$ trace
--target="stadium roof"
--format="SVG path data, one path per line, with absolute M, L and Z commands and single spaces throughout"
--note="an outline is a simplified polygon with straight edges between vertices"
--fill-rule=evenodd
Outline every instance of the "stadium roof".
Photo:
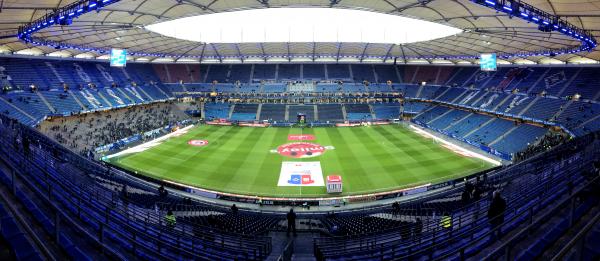
M 196 61 L 209 62 L 288 62 L 334 61 L 347 62 L 386 62 L 410 60 L 435 63 L 445 63 L 476 62 L 471 58 L 460 58 L 489 52 L 508 53 L 534 52 L 578 47 L 581 42 L 556 32 L 543 32 L 538 29 L 538 24 L 514 17 L 467 0 L 218 0 L 139 0 L 135 1 L 120 1 L 76 18 L 71 25 L 50 27 L 35 33 L 36 38 L 69 44 L 99 48 L 115 47 L 128 49 L 130 53 L 139 53 L 133 58 L 143 60 L 192 62 Z M 276 7 L 330 7 L 366 10 L 416 18 L 449 25 L 464 30 L 461 34 L 430 41 L 406 44 L 342 43 L 331 42 L 325 43 L 240 43 L 236 44 L 218 43 L 206 44 L 167 37 L 148 31 L 143 27 L 151 24 L 183 17 L 238 10 Z M 72 56 L 80 58 L 106 58 L 105 54 L 69 48 L 56 49 L 50 46 L 39 46 L 25 43 L 15 37 L 18 27 L 33 21 L 57 9 L 78 1 L 48 0 L 26 0 L 6 1 L 0 0 L 0 28 L 3 37 L 0 41 L 0 52 L 44 54 L 52 56 Z M 559 0 L 525 0 L 524 2 L 551 14 L 559 16 L 575 26 L 590 32 L 596 37 L 600 28 L 600 1 L 586 0 L 569 1 Z M 600 53 L 596 49 L 591 52 L 582 52 L 575 54 L 560 54 L 555 57 L 542 56 L 512 57 L 504 59 L 511 63 L 596 63 L 600 58 Z M 167 53 L 173 57 L 160 58 L 143 55 L 141 53 Z

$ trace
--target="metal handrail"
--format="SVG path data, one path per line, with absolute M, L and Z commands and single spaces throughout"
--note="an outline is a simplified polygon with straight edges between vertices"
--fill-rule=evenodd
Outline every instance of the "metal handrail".
M 89 190 L 90 195 L 94 195 L 100 197 L 97 203 L 103 204 L 105 208 L 110 209 L 111 206 L 104 204 L 109 199 L 102 200 L 103 197 L 106 198 L 106 193 L 103 193 L 94 186 L 85 186 L 81 187 L 77 186 L 82 184 L 74 184 L 73 188 L 78 188 L 82 190 Z M 67 185 L 72 182 L 69 180 L 54 180 L 53 175 L 45 175 L 46 179 L 52 179 L 53 184 L 59 187 L 62 187 L 63 190 L 67 192 L 71 190 Z M 14 151 L 10 154 L 6 154 L 8 159 L 16 160 L 18 161 L 12 164 L 14 168 L 18 168 L 14 164 L 29 164 L 28 160 L 15 158 L 20 157 L 20 153 L 14 153 Z M 35 162 L 34 164 L 28 165 L 31 170 L 34 170 L 35 168 L 39 168 L 39 171 L 52 170 L 53 168 L 46 166 L 37 166 Z M 42 158 L 44 163 L 48 165 L 49 159 L 47 154 L 35 154 Z M 97 206 L 91 205 L 90 206 L 88 202 L 79 200 L 79 202 L 72 202 L 71 204 L 75 205 L 83 203 L 88 204 L 88 208 L 94 208 Z M 3 142 L 2 150 L 4 151 L 9 148 L 12 147 L 11 144 Z M 171 234 L 178 238 L 178 239 L 185 235 L 177 235 L 176 231 L 172 231 Z M 131 209 L 123 211 L 123 210 L 116 209 L 117 211 L 123 213 L 131 213 Z M 233 237 L 231 240 L 232 242 L 237 241 L 237 237 Z M 33 149 L 31 153 L 37 153 L 40 151 Z M 130 227 L 129 231 L 135 231 L 136 228 Z M 146 235 L 145 237 L 149 238 L 153 238 L 153 235 Z M 133 213 L 137 215 L 141 214 L 145 215 L 147 211 L 143 213 Z M 94 219 L 96 218 L 93 215 L 88 217 Z M 102 220 L 98 220 L 99 224 L 103 222 Z M 29 175 L 33 175 L 33 173 L 26 173 Z M 126 224 L 123 226 L 126 227 L 130 225 Z M 169 245 L 163 242 L 162 245 Z M 266 249 L 270 248 L 268 245 Z M 27 182 L 31 182 L 29 179 Z M 71 195 L 74 192 L 70 192 Z M 42 196 L 45 193 L 41 193 Z M 79 198 L 78 195 L 74 195 Z M 160 231 L 165 229 L 159 229 Z M 133 244 L 137 244 L 134 241 Z M 50 194 L 50 191 L 47 192 Z M 66 200 L 73 201 L 68 199 Z M 120 206 L 121 208 L 124 206 Z M 52 188 L 48 187 L 50 189 Z
M 500 252 L 504 252 L 509 251 L 513 244 L 523 238 L 527 235 L 537 227 L 547 221 L 558 211 L 565 205 L 573 202 L 573 201 L 578 195 L 583 190 L 600 179 L 600 177 L 595 177 L 594 179 L 588 182 L 585 186 L 580 188 L 576 191 L 563 200 L 553 208 L 540 216 L 536 220 L 532 221 L 529 225 L 523 228 L 518 232 L 513 235 L 496 248 L 485 257 L 486 260 L 489 260 L 493 257 L 499 255 Z
M 525 161 L 517 164 L 509 168 L 501 170 L 497 172 L 492 174 L 489 179 L 491 182 L 489 183 L 501 183 L 507 180 L 514 180 L 516 176 L 523 175 L 524 172 L 520 171 L 514 171 L 514 168 L 518 170 L 522 167 L 530 168 L 530 166 L 526 166 L 531 163 L 529 161 Z M 454 193 L 462 191 L 462 186 L 458 186 L 448 191 L 443 191 L 436 195 L 431 197 L 439 196 L 445 193 L 448 194 Z M 463 208 L 456 211 L 457 212 L 467 210 L 476 204 L 480 204 L 486 201 L 486 199 L 482 199 L 478 202 L 475 202 Z M 332 237 L 346 240 L 350 239 L 356 236 L 337 236 L 339 237 Z M 551 150 L 543 155 L 547 155 L 554 152 L 558 152 L 559 148 L 558 147 Z M 424 199 L 416 199 L 402 204 L 407 204 L 412 203 L 415 201 L 424 201 Z M 534 160 L 538 160 L 543 159 L 542 155 L 531 158 Z M 387 232 L 394 233 L 398 233 L 398 229 L 392 229 Z M 376 234 L 381 235 L 387 231 L 380 231 Z M 331 239 L 331 237 L 327 238 L 324 238 L 324 240 Z M 385 206 L 384 208 L 389 208 L 389 206 Z M 508 173 L 510 175 L 503 175 Z
M 465 231 L 457 232 L 453 230 L 449 231 L 438 230 L 440 224 L 434 223 L 433 231 L 430 235 L 433 239 L 442 237 L 446 234 L 456 236 L 459 234 L 468 234 L 469 231 L 477 231 L 486 227 L 487 227 L 487 222 L 481 222 L 482 219 L 487 219 L 485 214 L 481 214 L 470 212 L 465 217 L 466 220 L 471 215 L 470 221 L 475 219 L 471 218 L 476 215 L 480 217 L 479 221 L 474 221 L 465 225 L 468 226 L 476 225 L 474 227 L 466 229 Z M 428 236 L 426 233 L 424 236 L 407 241 L 398 242 L 400 245 L 394 245 L 395 248 L 401 248 L 399 249 L 409 248 L 415 244 L 413 243 L 418 243 Z M 453 239 L 448 237 L 448 239 L 436 242 L 430 246 L 409 255 L 413 256 L 419 253 L 425 253 L 440 246 L 444 246 L 446 241 Z M 386 246 L 389 242 L 377 243 L 373 242 L 369 243 L 369 240 L 364 240 L 364 243 L 369 245 L 370 249 L 375 249 Z M 539 197 L 538 193 L 531 195 L 524 195 L 523 199 L 517 200 L 518 202 L 527 201 Z M 543 189 L 548 186 L 545 184 L 540 184 L 537 189 Z M 563 175 L 560 175 L 555 177 L 554 181 L 563 179 Z M 516 213 L 518 206 L 518 205 L 510 209 Z M 540 193 L 548 193 L 549 191 L 545 190 L 541 190 Z M 520 217 L 520 215 L 515 215 L 513 219 Z M 397 237 L 397 234 L 402 232 L 397 232 L 396 235 L 391 235 Z M 510 204 L 514 206 L 514 201 Z M 346 243 L 348 242 L 344 242 L 344 250 Z M 335 246 L 333 245 L 329 247 L 335 248 Z M 535 205 L 530 207 L 531 208 L 535 207 Z M 521 213 L 527 212 L 526 210 Z M 487 234 L 482 235 L 486 236 Z
M 597 223 L 600 222 L 600 212 L 599 212 L 582 228 L 581 228 L 579 232 L 564 246 L 561 249 L 550 261 L 555 261 L 562 260 L 568 253 L 576 244 L 583 244 L 583 241 L 591 229 L 594 228 Z M 577 253 L 581 255 L 582 253 L 581 248 Z
M 385 247 L 387 243 L 386 242 L 376 243 L 374 243 L 382 237 L 379 237 L 372 240 L 376 241 L 375 242 L 369 243 L 370 239 L 363 239 L 365 238 L 357 239 L 361 241 L 361 245 L 363 241 L 367 241 L 364 244 L 369 244 L 372 249 L 374 246 L 370 244 L 375 244 L 382 247 Z M 578 166 L 582 166 L 585 165 L 585 162 L 580 162 L 577 164 L 573 164 L 574 162 L 570 164 L 565 164 L 569 167 L 576 171 L 577 170 L 581 168 Z M 595 153 L 592 153 L 592 155 L 587 155 L 587 160 L 588 162 L 594 159 L 593 154 Z M 548 187 L 548 183 L 544 184 L 539 185 L 547 188 Z M 569 148 L 573 144 L 568 144 L 565 146 L 560 146 Z M 540 160 L 545 158 L 539 157 L 535 157 L 536 160 Z M 528 161 L 526 161 L 521 164 L 531 163 Z M 345 241 L 344 241 L 344 246 L 349 242 Z M 560 153 L 562 154 L 560 155 L 564 157 L 564 153 Z M 556 178 L 560 180 L 560 176 Z M 587 139 L 582 140 L 587 142 Z M 594 145 L 598 145 L 596 142 Z M 400 232 L 396 232 L 396 236 L 398 233 Z M 577 144 L 578 144 L 582 142 L 578 142 Z M 562 151 L 562 149 L 558 151 Z M 317 240 L 315 240 L 316 244 Z M 332 247 L 334 247 L 333 244 Z

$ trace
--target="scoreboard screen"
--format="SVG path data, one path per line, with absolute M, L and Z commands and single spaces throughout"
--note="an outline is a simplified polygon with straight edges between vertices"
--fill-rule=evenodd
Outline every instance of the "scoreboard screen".
M 481 54 L 480 57 L 480 67 L 482 71 L 496 71 L 497 69 L 497 58 L 495 53 L 488 53 L 486 54 Z
M 127 50 L 123 49 L 111 49 L 110 62 L 110 66 L 113 67 L 124 67 L 126 66 L 127 56 Z

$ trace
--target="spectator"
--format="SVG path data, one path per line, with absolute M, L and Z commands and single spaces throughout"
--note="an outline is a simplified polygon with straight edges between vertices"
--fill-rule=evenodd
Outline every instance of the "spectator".
M 392 205 L 394 215 L 398 215 L 400 212 L 400 204 L 398 202 L 394 202 Z
M 25 157 L 29 158 L 30 154 L 30 142 L 28 137 L 24 136 L 23 135 L 23 140 L 22 147 L 23 145 L 23 150 Z
M 292 208 L 287 214 L 287 231 L 286 235 L 289 236 L 290 231 L 293 230 L 294 237 L 295 236 L 297 235 L 296 228 L 296 215 Z
M 90 113 L 73 116 L 54 119 L 46 121 L 40 126 L 41 131 L 58 142 L 83 155 L 88 157 L 88 152 L 93 152 L 95 148 L 105 145 L 114 143 L 123 138 L 129 137 L 170 125 L 173 125 L 179 122 L 190 118 L 174 104 L 170 102 L 144 105 L 123 109 L 116 109 L 107 111 Z M 144 139 L 153 137 L 141 137 Z
M 471 195 L 469 191 L 465 188 L 465 189 L 461 195 L 461 200 L 463 204 L 468 204 L 470 200 Z
M 515 161 L 521 161 L 543 152 L 563 143 L 569 139 L 565 134 L 549 133 L 538 141 L 534 143 L 529 145 L 524 151 L 520 152 L 515 155 Z
M 160 184 L 162 185 L 158 188 L 158 193 L 161 198 L 164 198 L 168 196 L 168 191 L 165 189 L 164 184 Z
M 475 201 L 479 201 L 481 199 L 482 189 L 481 185 L 476 185 L 472 193 L 472 200 Z
M 128 192 L 127 186 L 125 183 L 122 187 L 122 188 L 120 193 L 123 200 L 126 205 L 128 202 L 128 195 L 129 197 Z
M 422 233 L 423 225 L 422 220 L 419 218 L 417 218 L 413 228 L 413 232 L 415 237 L 420 237 Z
M 470 195 L 472 192 L 474 188 L 474 186 L 469 180 L 465 178 L 464 180 L 465 184 L 465 191 Z
M 174 228 L 176 225 L 176 218 L 172 210 L 168 210 L 167 215 L 166 213 L 165 219 L 166 225 L 170 228 Z
M 493 198 L 488 211 L 488 219 L 491 225 L 493 230 L 497 229 L 495 233 L 499 239 L 501 235 L 501 230 L 500 226 L 504 223 L 504 213 L 506 209 L 506 202 L 501 196 L 499 191 L 495 191 L 493 194 Z
M 338 236 L 339 234 L 339 229 L 338 225 L 334 224 L 331 228 L 330 233 L 334 236 Z
M 231 207 L 231 211 L 233 215 L 234 213 L 234 215 L 238 213 L 238 209 L 236 205 L 237 204 L 233 204 Z
M 445 212 L 442 217 L 441 220 L 441 227 L 444 229 L 451 230 L 452 228 L 452 218 L 448 212 Z

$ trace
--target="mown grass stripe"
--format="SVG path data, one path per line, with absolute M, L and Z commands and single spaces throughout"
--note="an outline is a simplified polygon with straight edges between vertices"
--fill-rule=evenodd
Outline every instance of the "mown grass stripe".
M 310 197 L 327 195 L 324 187 L 277 187 L 282 161 L 320 161 L 323 172 L 323 178 L 331 174 L 341 174 L 344 182 L 344 195 L 372 192 L 403 187 L 418 183 L 439 182 L 484 169 L 490 166 L 477 159 L 465 158 L 403 127 L 397 126 L 380 126 L 349 128 L 253 128 L 226 126 L 199 126 L 179 137 L 172 137 L 160 145 L 146 151 L 122 157 L 112 163 L 130 169 L 142 171 L 147 175 L 220 191 L 267 196 L 299 196 Z M 308 142 L 334 146 L 335 150 L 327 151 L 321 156 L 299 159 L 286 157 L 268 152 L 283 144 L 293 142 L 287 140 L 288 134 L 314 134 L 317 140 Z M 190 139 L 208 139 L 210 144 L 204 147 L 194 147 L 187 144 Z

